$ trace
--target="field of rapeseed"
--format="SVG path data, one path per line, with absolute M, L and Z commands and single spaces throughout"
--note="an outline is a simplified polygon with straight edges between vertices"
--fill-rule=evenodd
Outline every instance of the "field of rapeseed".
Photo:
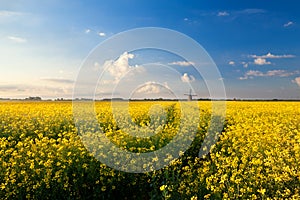
M 208 156 L 199 159 L 198 154 L 210 123 L 211 115 L 211 102 L 199 102 L 199 117 L 192 116 L 199 121 L 193 139 L 187 151 L 181 152 L 180 157 L 164 168 L 144 173 L 128 173 L 114 169 L 99 161 L 93 156 L 93 152 L 88 151 L 81 140 L 81 127 L 76 126 L 76 119 L 73 119 L 72 102 L 0 102 L 0 199 L 238 199 L 300 199 L 300 102 L 227 102 L 226 117 L 223 130 L 218 141 Z M 129 115 L 123 115 L 113 116 L 110 102 L 96 102 L 97 120 L 106 136 L 113 143 L 125 151 L 137 153 L 143 153 L 155 151 L 163 147 L 175 137 L 179 130 L 182 114 L 178 102 L 130 102 Z M 126 134 L 126 116 L 140 127 L 149 127 L 156 132 L 151 136 L 141 139 Z M 115 117 L 123 117 L 123 128 L 116 122 Z M 189 134 L 190 129 L 184 129 L 183 134 Z M 88 127 L 91 132 L 95 131 L 95 127 Z M 150 134 L 146 128 L 144 134 Z M 186 120 L 194 120 L 187 117 Z M 156 103 L 161 106 L 155 107 Z

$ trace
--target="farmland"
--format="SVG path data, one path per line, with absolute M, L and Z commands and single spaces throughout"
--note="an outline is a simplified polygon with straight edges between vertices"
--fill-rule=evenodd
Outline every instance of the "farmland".
M 141 154 L 156 151 L 165 146 L 177 135 L 181 123 L 187 123 L 196 120 L 197 126 L 183 129 L 182 134 L 186 136 L 191 142 L 188 149 L 180 154 L 178 159 L 173 159 L 171 154 L 165 167 L 143 173 L 127 173 L 125 164 L 124 170 L 117 170 L 96 159 L 95 153 L 88 151 L 82 139 L 85 135 L 79 131 L 97 132 L 97 128 L 89 126 L 83 128 L 77 125 L 73 115 L 72 102 L 0 102 L 0 199 L 159 199 L 235 199 L 239 198 L 248 199 L 300 199 L 300 102 L 226 102 L 226 115 L 223 129 L 218 133 L 220 137 L 207 156 L 199 158 L 198 154 L 210 124 L 211 116 L 211 102 L 198 102 L 199 106 L 196 115 L 185 116 L 186 121 L 181 119 L 183 115 L 178 102 L 163 102 L 129 102 L 129 115 L 113 115 L 111 102 L 95 102 L 96 116 L 102 131 L 111 142 L 124 151 Z M 151 127 L 144 130 L 142 137 L 134 137 L 129 135 L 126 130 L 132 131 L 127 123 L 127 117 L 140 128 Z M 115 117 L 123 116 L 123 124 L 119 124 Z M 193 137 L 188 137 L 191 131 L 196 133 Z M 110 158 L 113 162 L 117 163 L 119 159 Z M 148 130 L 155 130 L 151 134 Z

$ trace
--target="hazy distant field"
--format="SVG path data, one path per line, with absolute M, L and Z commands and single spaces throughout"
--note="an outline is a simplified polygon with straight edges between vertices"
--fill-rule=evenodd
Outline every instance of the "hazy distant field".
M 115 199 L 210 199 L 235 198 L 260 199 L 275 198 L 300 199 L 300 102 L 227 102 L 226 118 L 224 128 L 219 141 L 208 156 L 203 159 L 198 158 L 198 153 L 210 122 L 211 102 L 199 102 L 200 116 L 197 133 L 189 149 L 179 158 L 166 167 L 156 171 L 144 173 L 127 173 L 113 169 L 98 161 L 88 152 L 77 134 L 78 127 L 73 123 L 72 102 L 0 102 L 0 195 L 1 199 Z M 140 127 L 148 126 L 157 131 L 155 135 L 142 139 L 128 135 L 114 119 L 109 102 L 96 102 L 96 109 L 98 122 L 108 138 L 116 145 L 124 150 L 139 153 L 155 151 L 163 147 L 172 140 L 178 130 L 181 114 L 179 103 L 173 102 L 130 102 L 129 107 L 129 116 L 134 123 Z M 89 127 L 91 132 L 95 131 L 94 127 Z M 149 110 L 154 116 L 149 116 Z M 189 135 L 188 131 L 183 133 Z

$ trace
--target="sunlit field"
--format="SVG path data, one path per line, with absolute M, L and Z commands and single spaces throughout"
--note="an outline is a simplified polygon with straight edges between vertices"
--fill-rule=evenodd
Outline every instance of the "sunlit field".
M 182 153 L 178 159 L 171 161 L 169 165 L 161 169 L 143 173 L 128 173 L 111 168 L 97 160 L 86 148 L 83 144 L 73 117 L 72 102 L 0 102 L 0 199 L 178 199 L 300 199 L 300 102 L 235 102 L 231 101 L 226 103 L 226 116 L 223 129 L 220 134 L 220 138 L 206 157 L 199 159 L 198 154 L 210 123 L 211 115 L 211 102 L 198 102 L 199 119 L 196 134 L 188 150 Z M 155 151 L 163 147 L 173 139 L 178 131 L 181 115 L 180 104 L 176 102 L 142 102 L 129 102 L 129 116 L 134 123 L 140 127 L 151 127 L 157 133 L 149 137 L 140 138 L 129 136 L 126 132 L 126 123 L 121 129 L 111 110 L 111 102 L 96 102 L 97 119 L 106 137 L 117 146 L 125 151 L 140 153 Z M 189 135 L 188 129 L 183 133 Z M 153 118 L 149 113 L 155 114 Z M 94 131 L 92 126 L 90 132 Z

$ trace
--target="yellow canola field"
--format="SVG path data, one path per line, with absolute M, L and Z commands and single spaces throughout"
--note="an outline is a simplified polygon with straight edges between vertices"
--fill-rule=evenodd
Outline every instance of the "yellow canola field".
M 211 102 L 199 102 L 198 126 L 195 131 L 196 135 L 188 150 L 180 153 L 180 158 L 172 161 L 169 165 L 161 169 L 145 173 L 128 173 L 111 168 L 97 160 L 86 148 L 83 144 L 78 133 L 81 127 L 76 126 L 72 108 L 72 102 L 0 102 L 0 199 L 136 199 L 284 199 L 300 199 L 300 102 L 226 102 L 226 116 L 223 130 L 218 141 L 208 155 L 204 158 L 199 158 L 198 154 L 210 123 Z M 106 136 L 116 145 L 124 150 L 136 153 L 152 152 L 164 147 L 176 136 L 180 127 L 182 113 L 179 102 L 129 102 L 129 115 L 123 118 L 124 124 L 120 127 L 116 121 L 110 102 L 95 102 L 97 119 Z M 150 127 L 154 132 L 152 136 L 141 139 L 126 134 L 127 118 L 139 127 Z M 187 135 L 192 131 L 187 128 L 182 133 Z M 96 127 L 88 127 L 90 132 L 96 131 Z M 191 108 L 191 113 L 196 111 Z

